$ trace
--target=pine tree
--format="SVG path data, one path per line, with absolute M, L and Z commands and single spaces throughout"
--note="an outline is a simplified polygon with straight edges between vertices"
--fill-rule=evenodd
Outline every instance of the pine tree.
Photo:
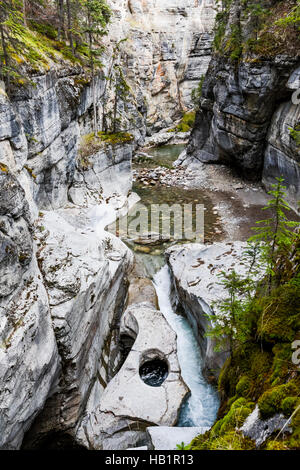
M 208 317 L 211 323 L 211 327 L 208 336 L 214 337 L 217 342 L 216 349 L 225 349 L 226 344 L 229 342 L 230 352 L 232 355 L 236 343 L 243 340 L 243 329 L 242 325 L 243 313 L 243 297 L 248 288 L 248 283 L 246 279 L 238 275 L 236 271 L 233 270 L 229 273 L 222 271 L 219 276 L 221 279 L 220 285 L 223 286 L 227 294 L 227 296 L 223 299 L 214 303 L 216 312 Z
M 114 79 L 115 83 L 114 98 L 114 105 L 112 125 L 112 129 L 113 133 L 116 133 L 118 129 L 117 130 L 119 120 L 118 119 L 117 114 L 118 116 L 118 104 L 120 100 L 126 101 L 125 100 L 126 98 L 130 89 L 130 88 L 125 79 L 122 69 L 120 65 L 116 65 L 115 68 L 115 75 Z
M 105 0 L 80 0 L 84 11 L 84 18 L 82 32 L 87 35 L 88 41 L 90 61 L 90 66 L 92 78 L 93 102 L 94 109 L 93 110 L 93 128 L 95 135 L 97 135 L 98 129 L 96 94 L 95 79 L 95 69 L 97 65 L 101 65 L 99 58 L 103 51 L 103 49 L 99 43 L 99 39 L 107 33 L 107 24 L 109 23 L 111 16 L 111 11 Z
M 257 222 L 258 227 L 254 227 L 253 229 L 257 234 L 250 238 L 250 241 L 261 243 L 261 256 L 266 265 L 268 280 L 268 290 L 271 290 L 275 264 L 276 263 L 277 251 L 287 253 L 296 238 L 295 228 L 299 226 L 298 222 L 288 220 L 286 213 L 291 210 L 288 204 L 284 198 L 286 188 L 283 184 L 284 180 L 282 177 L 276 178 L 277 183 L 272 185 L 272 190 L 267 193 L 273 197 L 263 209 L 271 211 L 271 216 L 268 218 Z
M 64 35 L 64 0 L 59 0 L 57 1 L 58 17 L 58 39 L 61 40 L 63 39 Z
M 266 16 L 268 14 L 268 10 L 262 6 L 260 2 L 258 1 L 255 3 L 250 3 L 246 9 L 246 13 L 250 14 L 250 15 L 254 22 L 254 28 L 256 42 L 258 39 L 258 33 L 261 26 L 262 21 Z

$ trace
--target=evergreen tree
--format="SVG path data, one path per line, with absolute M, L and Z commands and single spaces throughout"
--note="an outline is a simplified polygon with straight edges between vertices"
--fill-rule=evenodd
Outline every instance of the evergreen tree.
M 286 214 L 290 209 L 289 204 L 284 200 L 286 187 L 283 185 L 284 180 L 282 177 L 276 178 L 277 183 L 272 185 L 272 190 L 267 193 L 273 197 L 263 209 L 271 211 L 271 216 L 268 218 L 257 222 L 257 226 L 252 229 L 257 233 L 249 240 L 252 241 L 261 243 L 261 256 L 265 263 L 268 276 L 268 289 L 270 293 L 272 285 L 272 279 L 274 275 L 274 269 L 276 261 L 277 251 L 287 253 L 291 246 L 295 241 L 296 236 L 295 232 L 295 228 L 299 226 L 299 223 L 294 221 L 289 221 Z
M 95 67 L 102 64 L 99 60 L 99 56 L 103 53 L 103 49 L 99 43 L 99 39 L 107 33 L 107 29 L 106 29 L 111 17 L 111 11 L 105 0 L 81 0 L 81 4 L 84 12 L 84 16 L 82 30 L 83 34 L 87 35 L 88 41 L 90 61 L 90 66 L 92 78 L 93 100 L 94 107 L 93 112 L 93 126 L 95 135 L 97 134 L 98 130 L 97 108 L 95 88 Z
M 61 40 L 64 38 L 64 30 L 65 26 L 64 19 L 64 0 L 59 0 L 57 1 L 58 27 L 58 39 Z
M 257 41 L 258 37 L 258 33 L 262 24 L 262 20 L 265 18 L 268 13 L 268 10 L 262 6 L 260 1 L 256 1 L 255 3 L 251 3 L 247 6 L 246 11 L 246 13 L 250 14 L 250 15 L 254 22 L 254 28 L 255 38 Z
M 216 349 L 226 349 L 226 345 L 229 343 L 230 351 L 231 355 L 237 342 L 243 341 L 244 333 L 242 324 L 243 312 L 243 296 L 248 288 L 247 280 L 238 275 L 236 271 L 233 270 L 229 273 L 223 272 L 219 275 L 221 279 L 220 285 L 224 287 L 227 294 L 225 298 L 214 303 L 216 310 L 214 314 L 208 316 L 212 326 L 211 327 L 208 336 L 213 336 L 217 341 Z
M 112 129 L 112 133 L 116 133 L 118 129 L 118 125 L 119 121 L 118 116 L 118 104 L 120 100 L 125 101 L 128 94 L 130 88 L 125 79 L 122 69 L 120 65 L 115 65 L 115 73 L 114 80 L 115 84 L 114 89 L 114 106 L 113 110 Z

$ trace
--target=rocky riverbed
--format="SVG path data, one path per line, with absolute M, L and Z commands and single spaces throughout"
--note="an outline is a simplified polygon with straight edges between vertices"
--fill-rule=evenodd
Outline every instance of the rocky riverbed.
M 251 228 L 262 216 L 261 208 L 266 205 L 269 198 L 261 183 L 250 182 L 242 179 L 232 168 L 219 164 L 207 164 L 195 162 L 191 159 L 187 158 L 185 150 L 179 145 L 177 154 L 172 146 L 163 146 L 157 148 L 155 152 L 146 149 L 151 158 L 146 158 L 141 162 L 134 162 L 133 179 L 136 185 L 145 190 L 152 187 L 154 191 L 160 191 L 164 188 L 169 188 L 169 192 L 176 191 L 176 188 L 185 190 L 187 194 L 194 191 L 195 199 L 201 195 L 205 195 L 211 202 L 210 212 L 215 215 L 220 225 L 214 227 L 214 238 L 209 236 L 206 241 L 219 240 L 229 241 L 236 240 L 247 240 L 252 234 Z M 172 155 L 171 159 L 165 159 L 165 164 L 161 157 L 168 149 Z

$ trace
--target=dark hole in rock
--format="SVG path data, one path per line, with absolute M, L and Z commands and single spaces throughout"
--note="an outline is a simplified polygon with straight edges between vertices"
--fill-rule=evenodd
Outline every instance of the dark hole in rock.
M 166 379 L 168 375 L 168 364 L 164 361 L 160 359 L 152 359 L 154 360 L 148 361 L 141 365 L 139 372 L 141 379 L 148 385 L 153 387 L 157 387 L 161 386 Z
M 122 364 L 124 363 L 128 356 L 134 344 L 135 340 L 135 339 L 127 335 L 123 334 L 120 338 L 120 349 L 122 360 Z

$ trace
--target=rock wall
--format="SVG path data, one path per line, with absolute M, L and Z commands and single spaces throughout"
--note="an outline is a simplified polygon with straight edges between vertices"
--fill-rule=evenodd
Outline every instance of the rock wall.
M 281 176 L 285 179 L 285 183 L 288 187 L 288 199 L 291 206 L 298 210 L 297 203 L 300 199 L 300 147 L 292 136 L 290 130 L 296 128 L 300 121 L 300 106 L 291 99 L 280 104 L 273 115 L 267 138 L 267 146 L 264 153 L 263 170 L 262 179 L 263 177 L 263 184 L 269 190 L 276 177 Z M 287 83 L 286 88 L 294 95 L 300 88 L 300 67 L 298 67 L 291 75 Z
M 103 387 L 114 374 L 119 361 L 116 340 L 117 323 L 126 293 L 126 276 L 132 262 L 132 255 L 121 241 L 104 232 L 104 218 L 99 232 L 92 231 L 93 222 L 88 212 L 91 205 L 103 203 L 106 211 L 105 199 L 114 199 L 118 207 L 123 205 L 131 188 L 131 161 L 134 143 L 103 144 L 95 154 L 91 153 L 89 168 L 81 172 L 78 149 L 81 144 L 81 135 L 91 131 L 92 92 L 89 82 L 82 83 L 83 69 L 58 67 L 43 75 L 34 78 L 35 84 L 15 89 L 9 99 L 2 89 L 0 95 L 0 308 L 1 312 L 0 329 L 0 449 L 20 449 L 25 433 L 32 428 L 25 441 L 37 447 L 48 433 L 68 431 L 69 435 L 83 413 L 95 381 L 99 379 Z M 97 80 L 97 99 L 101 96 L 104 80 L 99 76 Z M 139 138 L 139 129 L 134 135 Z
M 187 153 L 189 161 L 209 163 L 224 163 L 234 167 L 246 178 L 254 180 L 262 180 L 268 189 L 276 177 L 282 175 L 288 188 L 288 196 L 292 206 L 296 208 L 299 197 L 299 166 L 300 150 L 291 134 L 290 129 L 295 129 L 299 122 L 299 105 L 293 104 L 292 96 L 299 87 L 299 52 L 289 52 L 288 45 L 281 45 L 287 49 L 285 54 L 276 51 L 272 54 L 243 52 L 238 59 L 233 59 L 230 49 L 235 40 L 233 31 L 240 31 L 239 47 L 244 47 L 253 35 L 253 18 L 249 17 L 245 18 L 245 7 L 237 0 L 229 2 L 227 22 L 223 24 L 225 31 L 222 46 L 214 54 L 204 81 L 194 130 L 191 136 Z M 276 8 L 276 1 L 266 1 L 262 6 Z M 278 39 L 273 36 L 273 44 Z
M 147 129 L 150 134 L 172 125 L 180 116 L 183 110 L 191 106 L 191 91 L 197 86 L 202 75 L 206 73 L 211 55 L 212 32 L 215 19 L 214 0 L 163 0 L 109 0 L 115 14 L 115 20 L 110 28 L 109 42 L 111 38 L 128 39 L 122 45 L 123 62 L 126 66 L 128 79 L 135 96 L 143 95 L 147 108 Z

